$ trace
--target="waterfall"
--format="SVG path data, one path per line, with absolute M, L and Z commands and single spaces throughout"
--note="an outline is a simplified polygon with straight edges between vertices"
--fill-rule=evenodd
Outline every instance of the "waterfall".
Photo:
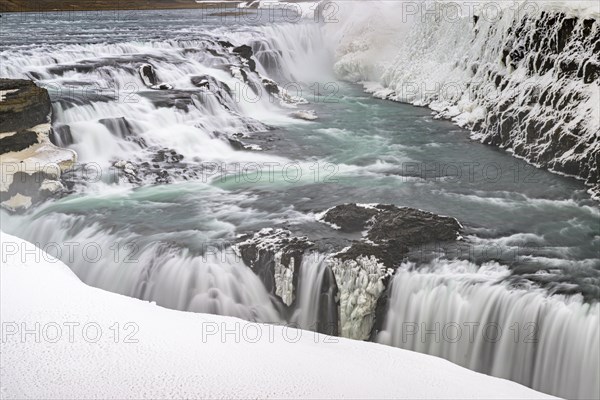
M 312 253 L 304 256 L 300 269 L 300 277 L 298 287 L 298 298 L 295 312 L 291 319 L 293 323 L 297 324 L 300 328 L 333 335 L 337 335 L 338 331 L 338 307 L 336 303 L 336 287 L 333 274 L 327 263 L 327 256 L 319 253 Z
M 247 31 L 218 28 L 190 40 L 132 41 L 124 43 L 41 45 L 35 48 L 13 49 L 0 65 L 0 76 L 35 79 L 37 84 L 48 89 L 53 103 L 53 124 L 56 132 L 54 140 L 75 150 L 83 164 L 92 163 L 106 170 L 118 162 L 130 162 L 134 165 L 153 162 L 157 151 L 175 152 L 186 165 L 203 163 L 284 162 L 283 158 L 252 151 L 238 152 L 231 142 L 239 143 L 244 137 L 269 130 L 270 124 L 283 125 L 297 122 L 289 114 L 311 96 L 310 79 L 321 77 L 328 59 L 321 43 L 320 30 L 316 24 L 283 24 L 272 27 L 250 26 Z M 253 50 L 252 59 L 246 59 L 232 48 L 249 44 Z M 156 83 L 141 75 L 142 67 L 147 69 Z M 270 77 L 278 78 L 281 82 L 273 82 Z
M 600 321 L 600 304 L 584 304 L 579 297 L 549 296 L 542 290 L 534 288 L 514 288 L 502 282 L 509 272 L 497 264 L 488 264 L 478 267 L 465 261 L 440 261 L 435 264 L 415 270 L 406 266 L 398 270 L 392 281 L 389 307 L 382 330 L 376 339 L 381 343 L 442 357 L 460 365 L 480 372 L 515 381 L 544 392 L 567 398 L 599 398 L 600 389 L 597 377 L 600 373 L 600 334 L 598 328 Z
M 382 7 L 380 1 L 341 6 L 338 24 L 300 23 L 206 29 L 152 42 L 141 36 L 122 43 L 43 44 L 1 51 L 0 75 L 33 79 L 51 92 L 55 141 L 76 150 L 82 163 L 96 163 L 104 172 L 118 165 L 121 180 L 104 179 L 74 188 L 75 195 L 46 204 L 27 215 L 9 215 L 0 210 L 3 230 L 24 238 L 65 262 L 85 283 L 175 309 L 232 316 L 259 322 L 292 322 L 301 328 L 365 339 L 370 336 L 385 293 L 389 298 L 377 342 L 438 356 L 477 371 L 517 381 L 538 390 L 569 398 L 598 397 L 600 305 L 581 301 L 580 296 L 550 296 L 542 289 L 508 283 L 509 270 L 493 262 L 479 266 L 463 261 L 438 260 L 433 266 L 401 266 L 386 287 L 390 271 L 373 258 L 330 263 L 330 254 L 308 253 L 299 266 L 295 302 L 287 310 L 267 291 L 259 278 L 228 246 L 239 233 L 291 221 L 291 211 L 257 209 L 255 192 L 221 190 L 202 179 L 203 163 L 286 162 L 290 160 L 272 153 L 236 150 L 234 141 L 296 122 L 289 114 L 320 93 L 310 84 L 333 79 L 333 71 L 342 79 L 360 82 L 376 96 L 430 107 L 468 128 L 492 120 L 483 110 L 491 104 L 482 94 L 486 83 L 509 82 L 508 89 L 519 90 L 525 82 L 548 85 L 552 102 L 567 101 L 563 88 L 581 95 L 580 107 L 568 107 L 554 117 L 563 124 L 582 122 L 582 143 L 589 139 L 599 121 L 592 109 L 597 99 L 590 95 L 598 82 L 586 83 L 575 76 L 555 77 L 536 68 L 543 50 L 517 60 L 515 65 L 496 65 L 505 43 L 518 49 L 521 44 L 505 32 L 521 20 L 506 12 L 495 25 L 481 18 L 476 29 L 471 18 L 452 24 L 400 20 L 402 6 L 414 2 L 393 1 Z M 432 80 L 475 91 L 474 98 L 445 99 Z M 233 46 L 251 46 L 254 64 L 232 51 Z M 547 105 L 526 108 L 532 119 L 547 117 Z M 507 104 L 508 114 L 519 115 L 527 105 Z M 154 71 L 156 83 L 139 73 L 146 64 Z M 533 36 L 535 23 L 527 19 L 524 29 Z M 572 51 L 567 55 L 586 59 L 588 53 Z M 579 21 L 575 33 L 584 34 L 585 22 Z M 563 159 L 581 161 L 573 152 Z M 167 182 L 176 184 L 160 186 L 142 185 Z M 321 134 L 336 128 L 315 130 Z M 553 29 L 546 41 L 558 34 Z M 143 187 L 131 192 L 132 184 Z
M 246 320 L 269 323 L 278 323 L 282 320 L 269 295 L 259 279 L 225 243 L 221 245 L 213 238 L 190 232 L 147 232 L 143 236 L 122 226 L 113 232 L 104 221 L 93 213 L 92 209 L 102 206 L 100 202 L 88 205 L 85 217 L 52 212 L 43 213 L 36 218 L 22 217 L 5 222 L 3 214 L 3 230 L 15 231 L 49 254 L 67 263 L 83 282 L 113 292 L 157 303 L 161 306 L 173 309 L 238 317 Z M 207 225 L 214 235 L 219 235 L 219 225 Z M 71 210 L 85 206 L 72 203 Z M 187 240 L 186 247 L 181 245 Z

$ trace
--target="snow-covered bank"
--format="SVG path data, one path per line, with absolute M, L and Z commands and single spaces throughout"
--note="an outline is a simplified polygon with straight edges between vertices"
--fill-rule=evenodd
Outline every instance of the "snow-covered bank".
M 597 1 L 477 2 L 472 1 L 454 2 L 438 0 L 423 0 L 418 2 L 386 1 L 340 3 L 339 23 L 326 25 L 328 36 L 336 49 L 336 73 L 343 79 L 363 83 L 366 89 L 377 97 L 430 107 L 441 117 L 454 120 L 458 125 L 472 129 L 474 139 L 506 149 L 533 164 L 561 174 L 578 177 L 592 187 L 591 194 L 600 199 L 600 170 L 598 163 L 600 147 L 600 60 L 597 53 L 600 48 L 600 5 Z
M 0 366 L 2 398 L 345 398 L 552 398 L 515 383 L 479 374 L 434 357 L 370 343 L 334 338 L 289 328 L 249 323 L 238 319 L 168 310 L 149 303 L 96 289 L 83 284 L 64 264 L 20 239 L 1 232 L 2 259 L 1 276 L 2 357 Z

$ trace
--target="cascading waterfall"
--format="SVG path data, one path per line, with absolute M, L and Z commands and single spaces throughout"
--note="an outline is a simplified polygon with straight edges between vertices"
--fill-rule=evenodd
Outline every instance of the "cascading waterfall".
M 277 323 L 282 320 L 260 280 L 231 249 L 217 243 L 208 247 L 209 239 L 190 234 L 148 233 L 144 238 L 124 228 L 117 233 L 110 230 L 102 222 L 90 223 L 96 217 L 71 216 L 60 213 L 50 213 L 19 227 L 2 226 L 8 230 L 17 232 L 50 254 L 66 262 L 81 280 L 93 286 L 148 301 L 154 301 L 159 305 L 173 309 L 239 317 L 250 321 Z M 190 242 L 187 249 L 177 245 L 187 238 Z M 206 228 L 213 228 L 213 234 L 219 234 L 218 223 Z
M 242 210 L 235 204 L 250 200 L 250 196 L 228 194 L 224 203 L 222 193 L 206 183 L 208 178 L 196 178 L 203 181 L 192 190 L 186 212 L 179 212 L 184 205 L 171 203 L 173 196 L 182 202 L 189 188 L 151 187 L 129 194 L 126 179 L 113 186 L 109 178 L 116 174 L 110 168 L 123 160 L 133 160 L 136 164 L 125 164 L 125 173 L 146 163 L 156 163 L 157 153 L 179 156 L 188 164 L 219 163 L 268 162 L 282 164 L 286 158 L 251 151 L 237 152 L 227 140 L 235 135 L 242 136 L 267 130 L 265 123 L 287 124 L 292 120 L 285 114 L 300 101 L 308 69 L 302 66 L 303 61 L 317 60 L 325 51 L 320 44 L 320 31 L 315 24 L 282 24 L 274 27 L 252 27 L 250 32 L 218 29 L 195 40 L 93 44 L 45 45 L 35 49 L 16 50 L 1 66 L 0 75 L 35 79 L 50 92 L 53 102 L 53 119 L 58 143 L 76 150 L 82 163 L 98 165 L 107 177 L 81 187 L 89 196 L 49 206 L 23 223 L 28 217 L 3 218 L 3 228 L 26 238 L 52 253 L 55 243 L 61 251 L 55 255 L 69 265 L 84 282 L 104 289 L 150 301 L 169 308 L 234 316 L 254 321 L 277 323 L 283 319 L 259 279 L 221 240 L 232 240 L 235 235 L 234 226 L 228 219 L 259 220 L 265 217 L 251 210 Z M 228 40 L 236 45 L 251 44 L 256 52 L 256 71 L 266 79 L 272 73 L 284 80 L 282 84 L 292 83 L 289 97 L 274 99 L 265 89 L 259 75 L 250 73 L 245 61 L 232 52 Z M 139 220 L 154 212 L 151 205 L 146 211 L 144 205 L 160 204 L 161 212 L 167 211 L 180 225 L 171 233 L 144 229 Z M 317 316 L 304 318 L 300 324 L 308 328 L 312 320 L 317 324 L 319 298 L 311 299 L 311 278 L 323 277 L 317 262 L 303 285 L 304 312 Z M 150 89 L 138 70 L 144 65 L 151 65 L 159 80 L 175 89 L 165 91 Z M 104 218 L 102 209 L 118 214 L 117 202 L 138 208 L 138 213 L 122 216 L 123 225 L 118 228 Z M 198 207 L 193 201 L 197 190 L 208 209 L 199 210 L 199 221 L 186 232 L 179 231 L 192 208 Z M 92 244 L 83 251 L 64 252 L 65 243 Z
M 600 373 L 600 361 L 596 355 L 600 353 L 600 338 L 598 328 L 600 321 L 600 304 L 583 304 L 578 297 L 549 296 L 536 288 L 512 288 L 501 281 L 509 272 L 497 264 L 484 264 L 481 268 L 467 262 L 453 262 L 440 260 L 435 264 L 415 270 L 406 266 L 398 270 L 392 281 L 389 305 L 383 328 L 376 339 L 381 343 L 442 357 L 473 370 L 516 381 L 541 391 L 567 398 L 598 398 L 600 389 L 597 377 Z
M 315 253 L 305 255 L 300 268 L 300 277 L 298 287 L 298 298 L 295 312 L 291 319 L 293 323 L 297 324 L 299 328 L 330 334 L 336 334 L 338 331 L 338 314 L 334 290 L 335 286 L 332 284 L 334 279 L 331 271 L 327 266 L 327 255 Z
M 282 158 L 251 152 L 238 152 L 229 144 L 229 138 L 265 131 L 270 123 L 285 124 L 293 121 L 285 114 L 309 92 L 303 85 L 308 81 L 306 70 L 318 75 L 324 69 L 315 67 L 325 59 L 318 26 L 312 24 L 283 24 L 276 27 L 255 27 L 249 32 L 216 31 L 214 35 L 204 34 L 197 40 L 167 40 L 156 42 L 140 42 L 55 46 L 33 50 L 16 51 L 0 68 L 0 75 L 35 79 L 42 86 L 48 89 L 53 100 L 55 126 L 68 131 L 68 135 L 57 136 L 56 141 L 77 151 L 81 163 L 98 163 L 104 170 L 119 160 L 138 162 L 150 161 L 156 148 L 172 150 L 184 156 L 185 162 L 282 162 Z M 250 44 L 256 51 L 256 71 L 262 76 L 244 71 L 245 61 L 224 44 L 227 40 L 237 45 Z M 148 89 L 139 73 L 139 66 L 150 64 L 161 82 L 175 89 L 166 91 Z M 282 85 L 289 90 L 289 96 L 279 99 L 271 97 L 260 78 L 268 78 L 270 73 L 283 79 Z M 115 129 L 115 120 L 129 129 Z M 311 62 L 312 68 L 306 69 L 303 62 Z
M 228 139 L 265 131 L 269 124 L 281 126 L 290 123 L 289 111 L 316 90 L 306 85 L 329 78 L 331 42 L 345 38 L 337 53 L 336 72 L 343 78 L 363 82 L 378 95 L 424 105 L 435 100 L 418 91 L 413 98 L 402 98 L 402 83 L 413 79 L 422 85 L 434 68 L 443 67 L 443 77 L 463 83 L 471 77 L 467 70 L 453 68 L 456 50 L 451 41 L 460 36 L 461 49 L 470 48 L 472 36 L 454 30 L 440 46 L 446 49 L 435 59 L 418 61 L 397 55 L 404 29 L 390 13 L 375 24 L 361 24 L 373 16 L 356 8 L 352 26 L 329 24 L 324 31 L 317 24 L 277 24 L 232 31 L 217 29 L 193 40 L 131 41 L 123 43 L 51 45 L 12 50 L 9 58 L 2 57 L 0 75 L 35 79 L 52 94 L 57 141 L 76 150 L 82 163 L 98 163 L 104 170 L 122 161 L 162 169 L 164 154 L 176 158 L 173 165 L 209 162 L 284 162 L 289 160 L 272 154 L 235 150 Z M 234 316 L 258 322 L 284 322 L 285 318 L 301 327 L 331 334 L 330 325 L 361 306 L 360 321 L 371 314 L 383 289 L 382 276 L 358 264 L 355 271 L 334 276 L 328 263 L 328 255 L 315 253 L 305 256 L 300 266 L 295 309 L 282 312 L 256 275 L 225 245 L 206 253 L 203 244 L 232 241 L 237 233 L 288 219 L 286 212 L 264 214 L 252 208 L 251 194 L 222 191 L 203 182 L 197 186 L 144 187 L 131 194 L 129 184 L 101 181 L 81 189 L 91 196 L 66 198 L 26 216 L 2 216 L 2 228 L 39 245 L 52 254 L 51 243 L 92 243 L 91 253 L 62 253 L 60 257 L 88 284 L 157 303 L 169 308 Z M 566 397 L 598 397 L 599 303 L 585 304 L 578 297 L 550 296 L 537 288 L 518 289 L 503 281 L 508 271 L 497 265 L 476 266 L 465 262 L 439 260 L 433 267 L 402 268 L 393 276 L 387 314 L 377 341 L 438 356 L 478 371 L 513 380 L 543 391 Z M 251 45 L 259 75 L 241 73 L 247 66 L 220 41 Z M 161 83 L 173 86 L 173 92 L 149 89 L 139 74 L 140 65 L 151 64 Z M 434 47 L 426 33 L 449 31 L 428 24 L 410 35 L 424 34 L 422 40 L 403 44 L 412 50 Z M 270 98 L 261 78 L 272 78 L 289 91 L 289 98 Z M 488 340 L 480 329 L 470 342 L 467 330 L 476 324 L 480 327 L 492 326 L 486 334 L 495 335 L 494 325 L 503 329 L 497 341 Z M 481 116 L 475 106 L 460 103 L 463 121 L 470 122 Z M 381 38 L 381 29 L 392 38 L 385 46 L 371 47 L 372 39 Z M 347 307 L 342 314 L 337 308 L 334 290 L 347 290 L 340 295 Z M 439 323 L 438 342 L 430 335 L 421 340 L 422 331 L 435 329 Z M 463 330 L 460 340 L 442 336 L 454 334 L 457 326 Z M 135 243 L 136 248 L 114 248 L 115 243 Z M 360 326 L 362 334 L 368 335 L 370 326 Z M 127 263 L 130 250 L 136 262 Z M 463 21 L 464 27 L 472 28 L 472 21 Z M 101 258 L 95 259 L 94 250 L 100 249 Z

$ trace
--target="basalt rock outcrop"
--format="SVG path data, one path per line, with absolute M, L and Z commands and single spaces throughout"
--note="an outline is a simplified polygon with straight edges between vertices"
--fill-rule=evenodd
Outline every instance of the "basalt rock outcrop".
M 345 232 L 363 232 L 362 240 L 355 241 L 331 258 L 331 267 L 340 291 L 340 330 L 343 336 L 366 340 L 373 335 L 378 321 L 381 322 L 387 310 L 387 293 L 390 279 L 395 269 L 404 261 L 408 260 L 411 249 L 433 244 L 452 243 L 459 239 L 462 226 L 455 218 L 441 216 L 425 211 L 411 208 L 380 204 L 372 205 L 345 204 L 333 208 L 320 215 L 319 219 Z M 424 253 L 418 252 L 415 261 L 419 262 L 419 256 Z
M 330 226 L 333 234 L 335 229 L 347 233 L 359 233 L 362 238 L 332 240 L 294 236 L 290 231 L 279 229 L 265 229 L 251 236 L 242 237 L 236 246 L 243 260 L 261 279 L 268 291 L 287 307 L 291 316 L 297 305 L 299 275 L 311 260 L 311 255 L 318 253 L 326 255 L 325 261 L 318 267 L 325 269 L 322 282 L 314 282 L 322 293 L 324 301 L 319 303 L 319 329 L 332 326 L 332 314 L 336 317 L 336 330 L 328 329 L 325 333 L 334 333 L 345 337 L 366 340 L 372 337 L 387 308 L 387 292 L 391 276 L 401 263 L 411 259 L 411 250 L 431 243 L 454 243 L 459 240 L 462 227 L 456 219 L 420 210 L 390 205 L 368 205 L 346 204 L 334 207 L 319 214 L 318 220 Z M 335 312 L 330 311 L 332 307 L 338 308 Z
M 74 151 L 58 147 L 51 143 L 52 129 L 50 123 L 52 109 L 49 95 L 46 90 L 35 85 L 32 81 L 24 80 L 0 79 L 0 161 L 1 167 L 0 200 L 2 207 L 11 211 L 21 211 L 53 194 L 61 192 L 64 188 L 60 178 L 63 173 L 73 167 L 76 161 L 76 155 Z
M 276 296 L 287 306 L 291 306 L 296 300 L 295 291 L 298 281 L 298 274 L 304 253 L 315 245 L 305 237 L 294 237 L 289 231 L 281 229 L 264 229 L 248 238 L 237 245 L 243 260 L 261 279 L 267 290 Z

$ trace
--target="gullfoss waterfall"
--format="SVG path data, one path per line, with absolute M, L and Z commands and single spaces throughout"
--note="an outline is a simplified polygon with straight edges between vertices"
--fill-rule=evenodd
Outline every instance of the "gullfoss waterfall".
M 338 23 L 315 23 L 312 18 L 263 22 L 260 18 L 229 22 L 226 16 L 177 11 L 132 13 L 114 33 L 98 20 L 69 20 L 58 13 L 45 29 L 61 31 L 73 23 L 79 32 L 65 40 L 49 34 L 45 42 L 32 46 L 27 42 L 40 36 L 38 20 L 26 25 L 7 15 L 17 34 L 2 44 L 0 73 L 3 77 L 32 79 L 51 93 L 53 142 L 78 152 L 79 164 L 63 176 L 64 194 L 18 215 L 2 210 L 2 230 L 30 241 L 63 261 L 87 284 L 175 309 L 237 317 L 256 322 L 286 323 L 328 334 L 378 342 L 438 356 L 480 372 L 509 379 L 547 393 L 570 398 L 598 397 L 600 294 L 600 211 L 587 190 L 597 190 L 598 79 L 592 66 L 600 29 L 598 18 L 561 15 L 553 23 L 573 27 L 562 45 L 559 33 L 538 42 L 558 47 L 553 62 L 572 65 L 565 74 L 536 64 L 551 63 L 512 36 L 518 28 L 533 36 L 551 17 L 536 9 L 519 18 L 508 11 L 494 21 L 462 17 L 452 21 L 395 20 L 404 2 L 380 2 L 367 12 L 362 4 L 341 5 Z M 457 218 L 461 233 L 408 247 L 377 235 L 378 226 L 389 226 L 404 210 L 376 204 L 397 204 Z M 354 212 L 367 215 L 356 230 L 326 220 L 338 204 L 358 204 Z M 424 85 L 434 75 L 440 84 L 459 83 L 452 99 Z M 576 128 L 579 132 L 571 144 L 582 151 L 563 152 L 553 142 Z M 484 143 L 499 145 L 523 159 L 469 139 L 469 132 L 437 117 L 452 118 Z M 524 85 L 533 81 L 546 87 L 534 103 Z M 490 101 L 476 84 L 494 83 L 499 97 Z M 586 183 L 538 169 L 528 163 L 585 179 Z M 429 106 L 438 113 L 434 119 L 429 110 L 374 97 Z M 562 101 L 568 105 L 553 113 L 550 104 Z M 580 52 L 568 45 L 585 40 Z M 531 139 L 528 129 L 545 134 Z M 385 257 L 373 253 L 389 246 Z

